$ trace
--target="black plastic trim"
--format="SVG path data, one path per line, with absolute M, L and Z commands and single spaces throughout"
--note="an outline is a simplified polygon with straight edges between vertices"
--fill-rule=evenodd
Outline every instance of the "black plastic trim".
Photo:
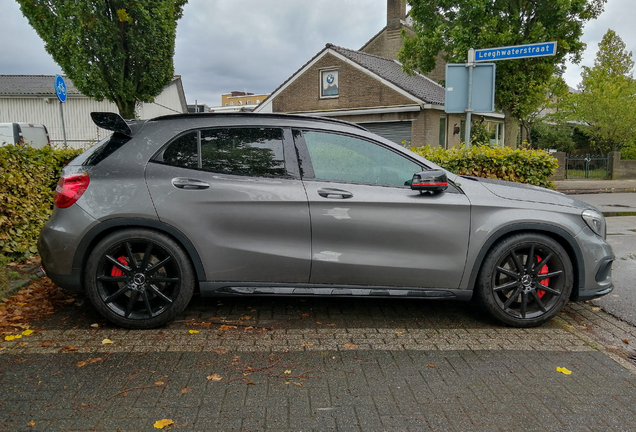
M 432 288 L 404 287 L 333 285 L 309 284 L 298 283 L 294 284 L 257 282 L 228 282 L 200 282 L 200 290 L 202 297 L 223 296 L 258 295 L 291 296 L 335 296 L 344 297 L 414 298 L 469 301 L 472 297 L 472 291 L 441 288 L 439 289 Z
M 116 218 L 101 222 L 90 230 L 83 238 L 75 252 L 73 263 L 72 274 L 78 274 L 83 279 L 82 271 L 90 251 L 105 234 L 116 230 L 120 228 L 147 228 L 156 230 L 167 234 L 171 236 L 185 248 L 186 252 L 189 256 L 196 272 L 197 279 L 200 281 L 205 281 L 205 271 L 199 254 L 194 246 L 183 233 L 174 227 L 158 220 L 147 219 L 143 218 Z
M 529 222 L 525 223 L 515 224 L 504 227 L 494 232 L 482 247 L 476 259 L 471 272 L 468 287 L 474 287 L 485 256 L 495 243 L 507 235 L 520 232 L 548 233 L 553 234 L 566 241 L 569 248 L 568 252 L 573 252 L 575 257 L 576 262 L 573 262 L 573 266 L 578 270 L 576 275 L 578 283 L 571 295 L 571 299 L 576 299 L 579 291 L 583 290 L 585 286 L 585 272 L 583 255 L 576 240 L 566 231 L 560 228 L 550 225 Z

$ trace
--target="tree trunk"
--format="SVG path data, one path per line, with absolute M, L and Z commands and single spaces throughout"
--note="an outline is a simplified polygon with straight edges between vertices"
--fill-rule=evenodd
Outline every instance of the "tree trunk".
M 511 148 L 516 149 L 517 147 L 517 141 L 519 130 L 519 121 L 509 110 L 504 110 L 505 118 L 504 123 L 505 127 L 504 138 L 504 145 Z
M 120 100 L 115 102 L 118 108 L 120 114 L 122 118 L 127 119 L 136 119 L 136 100 Z

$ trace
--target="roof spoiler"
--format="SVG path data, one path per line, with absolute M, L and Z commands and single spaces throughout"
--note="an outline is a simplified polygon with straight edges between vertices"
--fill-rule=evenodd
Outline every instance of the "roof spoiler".
M 115 132 L 120 133 L 129 137 L 132 137 L 132 131 L 130 127 L 126 122 L 119 114 L 110 112 L 91 112 L 91 117 L 93 121 L 98 127 Z

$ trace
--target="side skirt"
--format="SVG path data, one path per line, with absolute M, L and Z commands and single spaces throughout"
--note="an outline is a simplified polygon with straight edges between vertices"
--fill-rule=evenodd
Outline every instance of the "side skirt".
M 329 296 L 352 297 L 380 297 L 409 298 L 421 298 L 447 300 L 458 300 L 467 301 L 471 299 L 473 294 L 472 290 L 432 289 L 427 289 L 408 287 L 385 287 L 351 286 L 315 285 L 303 284 L 277 284 L 222 282 L 199 282 L 201 297 L 248 295 L 304 296 Z

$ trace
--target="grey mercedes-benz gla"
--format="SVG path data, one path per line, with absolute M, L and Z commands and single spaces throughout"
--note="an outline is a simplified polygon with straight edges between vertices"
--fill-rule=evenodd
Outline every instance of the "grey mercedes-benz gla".
M 455 175 L 405 149 L 352 124 L 329 119 L 287 115 L 241 113 L 178 115 L 128 122 L 114 113 L 91 113 L 96 124 L 114 133 L 75 159 L 65 169 L 57 187 L 54 213 L 42 230 L 38 246 L 45 270 L 54 283 L 67 289 L 84 290 L 97 310 L 112 322 L 131 329 L 161 326 L 183 311 L 197 290 L 202 296 L 233 295 L 357 296 L 470 300 L 474 295 L 493 316 L 509 325 L 522 327 L 537 326 L 553 318 L 568 300 L 586 300 L 612 291 L 611 268 L 614 254 L 605 240 L 605 219 L 595 208 L 562 194 L 534 186 Z

